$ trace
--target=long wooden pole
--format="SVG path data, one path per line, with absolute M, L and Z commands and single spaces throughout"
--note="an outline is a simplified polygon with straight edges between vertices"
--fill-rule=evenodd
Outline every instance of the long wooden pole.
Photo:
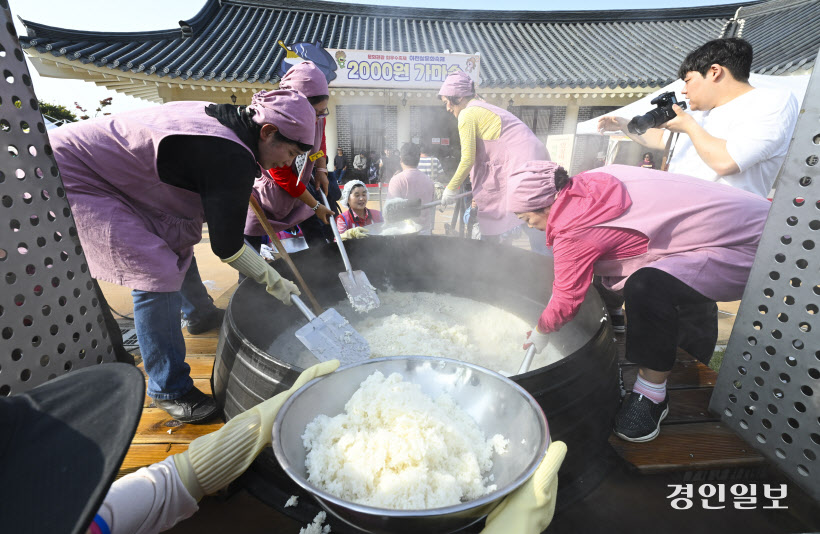
M 323 310 L 310 289 L 306 283 L 295 265 L 268 221 L 261 207 L 255 197 L 251 195 L 250 200 L 250 206 L 269 238 L 290 268 L 299 286 L 310 302 L 317 316 L 322 314 Z

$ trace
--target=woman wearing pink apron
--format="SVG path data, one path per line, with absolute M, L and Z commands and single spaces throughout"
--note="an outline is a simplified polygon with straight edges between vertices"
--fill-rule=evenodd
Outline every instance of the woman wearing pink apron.
M 545 146 L 524 123 L 507 111 L 487 103 L 476 97 L 474 82 L 465 72 L 459 71 L 448 76 L 438 93 L 448 110 L 458 119 L 461 148 L 461 162 L 445 190 L 442 199 L 442 205 L 450 204 L 469 174 L 474 198 L 478 209 L 478 223 L 482 238 L 497 241 L 501 235 L 521 225 L 521 221 L 506 209 L 507 179 L 515 170 L 528 161 L 537 160 L 550 160 Z
M 615 419 L 615 434 L 626 440 L 640 442 L 655 439 L 669 408 L 665 382 L 674 363 L 679 336 L 686 309 L 720 301 L 740 300 L 749 275 L 770 205 L 766 199 L 732 187 L 687 176 L 629 166 L 613 165 L 596 169 L 569 178 L 563 168 L 552 162 L 534 161 L 523 166 L 509 179 L 508 208 L 531 227 L 546 231 L 546 243 L 553 248 L 555 276 L 551 300 L 527 340 L 540 352 L 546 345 L 551 334 L 575 317 L 594 275 L 600 275 L 606 288 L 623 293 L 630 326 L 626 335 L 626 358 L 639 365 L 639 375 L 632 394 L 625 400 Z M 711 325 L 714 336 L 687 349 L 693 356 L 708 363 L 716 341 L 717 325 Z M 716 322 L 714 317 L 701 316 L 694 320 Z
M 324 224 L 328 224 L 328 217 L 332 212 L 314 198 L 306 188 L 306 184 L 315 173 L 316 184 L 328 195 L 327 158 L 325 151 L 324 134 L 326 118 L 328 111 L 329 90 L 325 75 L 313 62 L 307 61 L 290 68 L 280 81 L 279 89 L 298 92 L 308 99 L 315 111 L 315 130 L 311 148 L 306 157 L 301 172 L 297 172 L 295 163 L 280 167 L 270 169 L 254 182 L 253 193 L 266 215 L 270 224 L 276 232 L 290 228 L 299 224 L 316 214 Z M 266 234 L 261 224 L 252 210 L 248 209 L 244 233 L 250 243 L 256 246 Z
M 202 422 L 217 411 L 213 399 L 194 387 L 185 358 L 185 346 L 178 320 L 186 297 L 182 293 L 193 257 L 193 246 L 201 240 L 202 222 L 208 222 L 212 251 L 233 267 L 266 286 L 267 291 L 287 304 L 297 287 L 283 278 L 243 242 L 243 230 L 252 183 L 262 169 L 289 163 L 295 156 L 313 146 L 315 113 L 306 98 L 292 91 L 266 91 L 255 94 L 250 107 L 202 102 L 178 102 L 68 125 L 53 132 L 51 142 L 92 277 L 132 288 L 135 326 L 148 379 L 148 393 L 157 405 L 182 422 Z

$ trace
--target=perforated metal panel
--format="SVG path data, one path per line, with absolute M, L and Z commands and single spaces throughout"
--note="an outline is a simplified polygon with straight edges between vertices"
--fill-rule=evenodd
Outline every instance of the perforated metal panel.
M 0 70 L 2 74 L 0 81 L 0 277 L 0 397 L 16 394 L 77 368 L 114 360 L 97 297 L 79 241 L 36 99 L 26 63 L 15 32 L 7 2 L 0 0 Z
M 787 475 L 820 502 L 820 351 L 820 191 L 820 69 L 815 68 L 808 87 L 788 154 L 778 179 L 776 193 L 709 407 L 752 445 L 780 467 Z

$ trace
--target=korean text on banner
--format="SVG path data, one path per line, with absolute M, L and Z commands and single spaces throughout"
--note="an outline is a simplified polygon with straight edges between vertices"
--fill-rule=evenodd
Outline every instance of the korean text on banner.
M 329 85 L 337 87 L 366 87 L 377 88 L 382 87 L 396 89 L 438 89 L 449 74 L 461 70 L 467 73 L 475 82 L 476 86 L 480 86 L 480 54 L 432 54 L 336 49 L 326 49 L 336 61 L 336 78 Z

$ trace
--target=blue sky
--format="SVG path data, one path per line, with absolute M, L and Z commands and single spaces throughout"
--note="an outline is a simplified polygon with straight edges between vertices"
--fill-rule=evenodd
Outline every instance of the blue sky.
M 93 31 L 106 31 L 123 32 L 167 29 L 178 27 L 177 21 L 193 17 L 205 4 L 205 0 L 141 0 L 137 2 L 113 2 L 109 0 L 8 0 L 18 32 L 24 34 L 25 30 L 17 17 L 57 27 Z M 148 106 L 153 104 L 106 90 L 87 82 L 41 78 L 29 64 L 36 93 L 41 100 L 72 107 L 75 100 L 88 109 L 94 109 L 98 101 L 109 96 L 113 96 L 112 112 Z M 574 3 L 556 0 L 504 0 L 504 9 L 519 10 L 559 11 L 571 7 L 578 10 L 617 9 L 649 9 L 738 3 L 734 0 L 585 0 Z M 443 7 L 455 9 L 496 9 L 500 6 L 498 0 L 461 0 L 442 4 L 441 0 L 372 0 L 359 2 L 345 2 L 400 6 L 427 7 Z

